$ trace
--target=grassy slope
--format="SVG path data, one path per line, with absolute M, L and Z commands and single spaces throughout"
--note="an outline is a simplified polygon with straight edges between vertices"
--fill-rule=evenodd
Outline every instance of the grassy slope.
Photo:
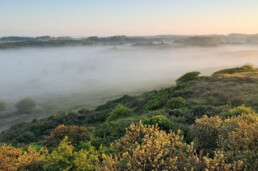
M 109 100 L 119 98 L 124 94 L 120 91 L 112 90 L 103 90 L 105 91 L 90 93 L 69 93 L 69 92 L 65 95 L 60 95 L 44 98 L 46 99 L 37 99 L 37 108 L 35 112 L 31 114 L 22 114 L 17 112 L 15 108 L 15 104 L 8 104 L 6 111 L 0 113 L 0 132 L 9 128 L 13 125 L 22 122 L 28 122 L 36 118 L 45 118 L 55 113 L 70 110 L 75 110 L 84 107 L 91 110 Z M 140 92 L 133 92 L 129 90 L 127 92 L 133 95 L 138 94 L 144 90 L 137 90 Z
M 83 110 L 64 112 L 62 114 L 39 120 L 35 120 L 29 123 L 24 123 L 14 126 L 0 134 L 0 142 L 8 142 L 23 138 L 25 132 L 30 132 L 35 136 L 30 142 L 38 142 L 44 140 L 46 136 L 48 136 L 50 131 L 60 124 L 71 125 L 84 125 L 89 127 L 94 136 L 99 136 L 95 130 L 102 131 L 101 128 L 105 129 L 105 121 L 111 112 L 118 104 L 122 104 L 133 110 L 134 115 L 126 118 L 123 118 L 113 122 L 114 125 L 118 125 L 126 128 L 130 123 L 139 121 L 147 117 L 159 114 L 162 114 L 168 117 L 171 121 L 175 123 L 175 129 L 181 129 L 190 142 L 191 137 L 187 137 L 191 125 L 195 119 L 205 114 L 212 116 L 227 111 L 231 108 L 244 104 L 258 111 L 258 73 L 256 69 L 255 71 L 249 72 L 233 73 L 229 74 L 225 73 L 216 74 L 211 76 L 199 77 L 195 80 L 190 81 L 183 85 L 174 86 L 164 89 L 151 91 L 138 96 L 126 96 L 113 100 L 109 101 L 103 105 L 99 106 L 94 110 Z M 169 99 L 180 97 L 185 98 L 186 105 L 176 108 L 172 108 L 168 106 Z

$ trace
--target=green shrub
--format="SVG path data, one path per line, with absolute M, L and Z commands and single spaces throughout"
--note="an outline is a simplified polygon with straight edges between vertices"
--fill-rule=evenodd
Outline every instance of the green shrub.
M 22 100 L 17 103 L 16 103 L 15 107 L 16 107 L 19 113 L 27 114 L 28 113 L 32 113 L 36 106 L 36 104 L 35 100 L 34 100 L 31 98 L 26 98 Z
M 185 107 L 187 104 L 186 100 L 181 97 L 175 97 L 177 98 L 172 98 L 169 100 L 168 100 L 167 104 L 167 108 L 170 109 L 177 109 L 183 107 Z
M 84 108 L 82 108 L 78 110 L 78 113 L 83 114 L 87 112 L 88 111 Z
M 35 141 L 36 137 L 35 137 L 34 133 L 33 133 L 29 131 L 25 132 L 13 140 L 12 139 L 11 144 L 15 145 L 20 144 L 29 144 Z
M 199 79 L 200 72 L 198 71 L 192 71 L 194 72 L 189 72 L 185 74 L 178 79 L 176 81 L 177 84 L 183 84 L 188 82 L 191 81 Z
M 172 121 L 171 121 L 166 117 L 162 115 L 155 115 L 157 116 L 153 116 L 149 118 L 145 118 L 142 122 L 143 124 L 148 125 L 154 125 L 158 124 L 159 128 L 168 132 L 172 129 L 174 125 Z
M 106 120 L 108 122 L 119 119 L 120 118 L 127 117 L 132 115 L 132 110 L 120 104 L 116 106 L 116 107 L 110 114 Z
M 238 116 L 242 114 L 250 114 L 255 113 L 254 109 L 253 111 L 251 107 L 246 107 L 243 105 L 238 107 L 228 110 L 230 111 L 228 112 L 224 112 L 220 114 L 221 117 L 226 118 L 236 116 Z
M 161 98 L 156 98 L 148 101 L 145 105 L 145 107 L 144 105 L 145 110 L 156 110 L 161 108 L 165 106 L 167 99 L 166 97 L 159 97 Z
M 147 100 L 144 106 L 144 109 L 148 111 L 149 110 L 155 110 L 160 109 L 164 107 L 165 107 L 166 103 L 167 103 L 168 99 L 172 97 L 174 91 L 174 87 L 170 87 L 172 88 L 162 89 L 158 91 L 154 91 L 152 96 Z
M 132 122 L 127 122 L 123 120 L 122 121 L 112 122 L 107 122 L 100 125 L 99 125 L 95 128 L 93 133 L 96 138 L 92 140 L 92 144 L 96 147 L 99 147 L 94 145 L 100 144 L 98 145 L 102 144 L 105 146 L 109 146 L 111 142 L 113 142 L 118 139 L 125 135 L 126 129 L 131 123 Z

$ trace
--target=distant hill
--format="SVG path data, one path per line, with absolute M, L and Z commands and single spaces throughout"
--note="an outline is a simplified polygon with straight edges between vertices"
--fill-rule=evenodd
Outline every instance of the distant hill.
M 107 37 L 99 37 L 95 36 L 84 38 L 85 37 L 77 38 L 73 38 L 68 36 L 60 37 L 43 36 L 37 37 L 24 37 L 14 36 L 4 37 L 0 38 L 0 49 L 18 48 L 29 47 L 49 47 L 72 46 L 100 45 L 112 45 L 133 44 L 133 46 L 151 45 L 159 47 L 159 44 L 165 43 L 173 43 L 178 45 L 187 46 L 215 46 L 227 44 L 258 44 L 258 34 L 249 35 L 241 34 L 230 34 L 228 35 L 195 35 L 191 36 L 177 35 L 169 35 L 147 36 L 125 36 L 123 35 Z M 169 48 L 172 46 L 167 46 L 165 47 Z

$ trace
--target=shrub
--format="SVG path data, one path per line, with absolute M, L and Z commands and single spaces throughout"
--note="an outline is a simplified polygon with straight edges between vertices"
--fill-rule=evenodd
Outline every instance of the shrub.
M 69 142 L 70 140 L 73 145 L 78 145 L 80 141 L 86 141 L 90 140 L 90 134 L 87 128 L 82 126 L 71 126 L 59 125 L 58 127 L 53 130 L 50 134 L 50 137 L 47 138 L 45 144 L 49 147 L 54 147 L 58 145 L 61 141 L 62 140 L 63 140 L 65 136 L 68 136 L 69 138 Z
M 111 142 L 113 142 L 118 139 L 125 135 L 126 129 L 131 123 L 132 122 L 128 123 L 124 121 L 118 122 L 107 122 L 100 125 L 95 128 L 94 132 L 94 136 L 101 139 L 98 140 L 101 141 L 99 144 L 99 146 L 101 142 L 102 145 L 109 146 Z M 96 140 L 93 142 L 91 143 L 96 143 Z
M 120 104 L 116 106 L 116 107 L 110 114 L 106 120 L 108 122 L 122 118 L 127 117 L 132 115 L 132 111 L 128 108 Z
M 98 154 L 94 147 L 90 146 L 88 150 L 84 149 L 80 150 L 81 151 L 75 153 L 74 148 L 68 140 L 68 136 L 65 136 L 63 140 L 60 142 L 59 146 L 50 153 L 47 152 L 46 157 L 47 161 L 46 166 L 45 166 L 47 170 L 94 170 L 95 166 L 98 162 Z
M 26 98 L 22 100 L 17 103 L 16 103 L 15 107 L 16 107 L 19 113 L 25 113 L 23 114 L 32 113 L 36 106 L 36 104 L 35 100 L 34 100 L 31 98 Z
M 204 118 L 198 119 L 197 118 L 193 127 L 192 134 L 194 138 L 195 147 L 199 150 L 205 149 L 204 150 L 205 153 L 210 153 L 214 150 L 215 150 L 217 146 L 217 142 L 219 131 L 220 128 L 223 122 L 221 118 L 219 116 L 211 117 L 206 116 L 206 115 L 202 117 Z
M 29 132 L 31 131 L 27 131 L 25 132 L 13 140 L 11 141 L 13 145 L 16 145 L 21 143 L 22 144 L 28 144 L 34 142 L 36 138 L 34 134 L 35 133 Z
M 210 116 L 214 116 L 221 112 L 223 110 L 224 110 L 223 106 L 218 107 L 210 105 L 197 105 L 193 106 L 190 110 L 191 113 L 193 113 L 194 117 L 193 119 L 196 120 L 194 119 L 199 118 L 203 116 L 204 115 Z
M 78 113 L 83 114 L 87 112 L 88 111 L 84 108 L 82 108 L 78 110 Z
M 172 132 L 168 133 L 164 131 L 160 131 L 157 126 L 143 125 L 141 122 L 137 124 L 133 124 L 126 130 L 126 135 L 116 142 L 111 144 L 111 146 L 115 151 L 115 153 L 108 156 L 106 154 L 102 154 L 103 160 L 101 166 L 101 170 L 209 170 L 232 170 L 241 169 L 241 161 L 238 161 L 233 164 L 226 163 L 224 158 L 223 153 L 218 152 L 218 155 L 215 155 L 215 158 L 203 157 L 201 155 L 197 156 L 197 154 L 193 148 L 193 143 L 190 145 L 183 143 L 183 136 L 180 136 L 180 131 L 176 134 Z
M 198 71 L 192 71 L 194 72 L 189 72 L 185 74 L 178 79 L 177 78 L 176 82 L 179 86 L 179 84 L 189 83 L 187 82 L 199 79 L 200 72 Z
M 38 152 L 34 149 L 31 147 L 28 148 L 28 150 L 23 150 L 20 148 L 16 148 L 10 145 L 4 145 L 0 147 L 0 170 L 43 170 L 43 166 L 45 158 L 46 157 L 40 153 L 44 150 L 42 149 Z
M 165 97 L 161 97 L 153 99 L 152 99 L 147 102 L 144 107 L 145 107 L 146 110 L 156 110 L 162 108 L 164 105 L 165 107 L 166 101 L 167 103 L 167 98 Z
M 0 100 L 0 112 L 5 110 L 6 106 L 6 102 L 2 100 Z
M 163 131 L 159 131 L 158 126 L 145 126 L 141 123 L 137 124 L 132 124 L 127 130 L 126 135 L 116 142 L 110 146 L 118 152 L 113 156 L 109 156 L 103 155 L 104 160 L 102 166 L 102 170 L 168 170 L 185 169 L 189 167 L 189 162 L 187 162 L 187 155 L 190 155 L 191 147 L 189 147 L 185 144 L 181 142 L 183 138 L 177 134 L 173 133 L 168 134 Z
M 148 125 L 152 125 L 156 126 L 154 125 L 158 124 L 159 128 L 168 132 L 172 129 L 174 124 L 173 123 L 172 121 L 171 121 L 166 117 L 162 115 L 155 115 L 157 116 L 153 116 L 149 118 L 145 118 L 142 122 L 143 124 Z
M 177 109 L 183 107 L 185 107 L 187 104 L 186 100 L 181 97 L 175 97 L 177 98 L 172 98 L 169 100 L 168 100 L 167 104 L 167 108 L 170 109 Z
M 258 155 L 258 119 L 258 115 L 256 114 L 243 114 L 236 117 L 234 117 L 225 120 L 219 131 L 219 134 L 217 144 L 219 150 L 224 151 L 224 154 L 228 162 L 233 161 L 242 160 L 244 163 L 244 168 L 247 170 L 258 170 L 258 159 L 257 161 Z
M 240 161 L 244 162 L 243 164 L 244 170 L 257 170 L 258 168 L 257 154 L 258 148 L 258 115 L 254 113 L 255 114 L 242 114 L 238 116 L 234 116 L 223 121 L 219 116 L 209 118 L 206 116 L 200 119 L 197 119 L 193 129 L 193 131 L 197 148 L 200 149 L 204 148 L 206 151 L 211 152 L 211 150 L 216 149 L 222 152 L 225 157 L 224 161 L 227 163 L 232 163 Z
M 253 111 L 251 107 L 246 107 L 243 105 L 238 107 L 228 110 L 230 111 L 228 112 L 224 112 L 219 115 L 222 116 L 224 118 L 232 117 L 234 116 L 238 116 L 242 114 L 250 114 L 255 113 L 254 109 Z

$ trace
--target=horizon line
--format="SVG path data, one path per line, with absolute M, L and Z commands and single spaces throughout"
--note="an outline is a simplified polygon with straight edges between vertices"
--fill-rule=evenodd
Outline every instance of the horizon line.
M 101 37 L 99 38 L 106 37 L 122 36 L 131 37 L 147 37 L 164 36 L 213 36 L 211 35 L 218 36 L 222 36 L 237 35 L 258 35 L 258 33 L 237 33 L 231 32 L 233 33 L 223 34 L 210 33 L 208 34 L 164 34 L 148 35 L 134 35 L 118 34 L 103 36 L 94 35 L 88 36 L 85 35 L 79 36 L 63 35 L 61 36 L 45 35 L 30 36 L 26 35 L 10 35 L 0 36 L 1 38 L 6 37 L 42 37 L 46 36 L 55 37 Z

